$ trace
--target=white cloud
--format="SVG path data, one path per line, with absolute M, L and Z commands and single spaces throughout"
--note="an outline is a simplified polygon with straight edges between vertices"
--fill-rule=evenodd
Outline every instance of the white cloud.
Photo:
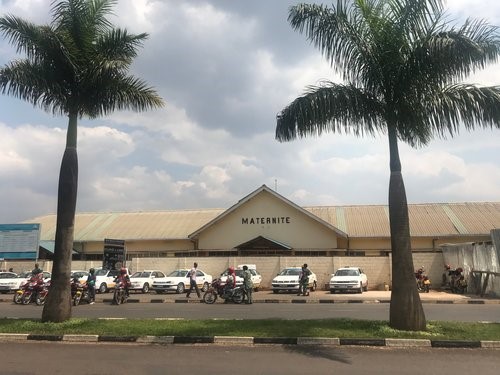
M 276 114 L 306 89 L 324 79 L 338 82 L 339 78 L 319 52 L 310 46 L 305 36 L 294 31 L 286 21 L 287 9 L 293 0 L 274 2 L 263 0 L 244 2 L 153 0 L 119 0 L 113 21 L 134 33 L 147 32 L 151 35 L 133 66 L 133 74 L 157 88 L 166 102 L 166 108 L 140 113 L 122 111 L 103 119 L 80 121 L 78 138 L 79 166 L 79 192 L 77 210 L 82 211 L 117 211 L 217 207 L 228 207 L 261 185 L 266 184 L 300 205 L 386 204 L 389 178 L 389 161 L 387 136 L 366 139 L 334 133 L 280 144 L 274 138 Z M 55 120 L 38 109 L 19 105 L 17 100 L 0 96 L 0 179 L 0 222 L 14 222 L 55 211 L 59 168 L 66 138 L 65 119 Z M 496 129 L 462 134 L 454 139 L 433 141 L 428 147 L 416 150 L 400 144 L 400 154 L 409 202 L 436 202 L 482 200 L 497 200 L 500 195 L 500 131 Z M 49 7 L 46 0 L 0 1 L 0 13 L 11 12 L 39 24 L 49 22 Z M 458 18 L 474 9 L 473 17 L 484 15 L 500 23 L 500 7 L 496 1 L 450 0 L 452 15 L 455 11 Z M 470 77 L 469 82 L 490 85 L 500 83 L 500 71 L 498 63 Z M 16 57 L 15 50 L 0 39 L 0 64 Z

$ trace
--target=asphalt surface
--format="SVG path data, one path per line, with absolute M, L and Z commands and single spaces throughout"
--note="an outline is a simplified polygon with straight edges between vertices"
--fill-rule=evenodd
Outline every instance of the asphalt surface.
M 311 292 L 309 296 L 298 296 L 293 293 L 279 293 L 275 294 L 268 290 L 264 290 L 253 293 L 253 299 L 255 303 L 389 303 L 391 298 L 391 291 L 373 291 L 363 292 L 362 294 L 354 293 L 331 294 L 330 292 L 321 290 Z M 457 294 L 436 290 L 432 290 L 428 293 L 419 293 L 422 303 L 450 304 L 450 303 L 473 304 L 500 304 L 500 298 L 480 297 L 476 295 L 466 294 Z M 137 292 L 130 292 L 129 303 L 201 303 L 195 293 L 191 294 L 191 298 L 187 299 L 184 294 L 160 294 L 152 293 L 144 294 Z M 112 293 L 96 294 L 96 303 L 105 302 L 111 302 L 112 297 Z M 12 302 L 13 298 L 13 293 L 7 294 L 0 294 L 0 302 Z
M 0 374 L 5 375 L 88 375 L 133 374 L 166 375 L 212 374 L 221 375 L 293 375 L 297 374 L 332 375 L 369 375 L 374 374 L 395 375 L 410 374 L 449 375 L 466 374 L 497 375 L 500 362 L 499 351 L 494 349 L 477 349 L 457 348 L 453 349 L 373 347 L 358 346 L 294 345 L 171 345 L 103 344 L 97 345 L 93 344 L 40 342 L 10 343 L 0 343 Z

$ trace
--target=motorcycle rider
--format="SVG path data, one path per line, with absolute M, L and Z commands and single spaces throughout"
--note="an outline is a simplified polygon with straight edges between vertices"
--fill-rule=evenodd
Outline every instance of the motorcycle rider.
M 125 291 L 126 296 L 129 297 L 129 293 L 130 279 L 127 273 L 127 269 L 122 267 L 119 274 L 115 279 L 114 282 L 118 284 L 119 283 L 123 283 Z
M 235 272 L 234 267 L 230 266 L 228 270 L 228 273 L 224 289 L 224 298 L 225 298 L 230 294 L 231 290 L 235 288 L 236 282 L 236 276 Z M 224 303 L 228 302 L 226 298 Z
M 95 270 L 96 269 L 92 268 L 89 270 L 89 274 L 87 278 L 86 282 L 88 289 L 90 304 L 94 304 L 95 302 L 95 287 L 96 281 Z
M 33 276 L 35 276 L 40 279 L 43 279 L 43 270 L 40 268 L 38 263 L 35 263 L 35 267 L 31 272 Z

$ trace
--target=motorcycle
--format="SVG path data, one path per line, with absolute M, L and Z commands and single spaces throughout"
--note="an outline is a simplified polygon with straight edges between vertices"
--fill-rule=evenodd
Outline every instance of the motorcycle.
M 89 304 L 91 302 L 90 295 L 88 291 L 88 287 L 86 284 L 82 284 L 77 281 L 73 280 L 72 279 L 71 286 L 71 291 L 73 304 L 74 306 L 78 306 L 81 302 L 81 301 L 85 301 Z
M 425 270 L 423 266 L 416 271 L 415 272 L 416 282 L 418 291 L 422 291 L 429 294 L 431 282 L 427 275 L 425 274 Z
M 457 293 L 464 294 L 467 289 L 467 280 L 466 282 L 465 277 L 463 274 L 464 270 L 460 267 L 459 267 L 454 270 L 450 270 L 449 272 L 450 280 L 450 288 L 453 293 Z
M 21 289 L 17 291 L 14 297 L 14 302 L 18 304 L 22 304 L 26 305 L 34 301 L 38 305 L 43 305 L 49 290 L 50 283 L 44 283 L 43 280 L 37 277 L 32 277 L 29 281 L 24 284 Z
M 126 283 L 123 281 L 118 281 L 117 283 L 116 281 L 113 297 L 112 304 L 117 305 L 119 305 L 127 302 L 128 297 L 126 289 Z
M 241 304 L 244 300 L 246 294 L 242 286 L 237 286 L 233 288 L 228 291 L 225 290 L 225 284 L 221 282 L 220 278 L 216 278 L 218 279 L 213 280 L 210 286 L 203 296 L 203 301 L 207 304 L 214 304 L 218 297 L 219 297 L 229 302 L 233 302 L 237 304 Z

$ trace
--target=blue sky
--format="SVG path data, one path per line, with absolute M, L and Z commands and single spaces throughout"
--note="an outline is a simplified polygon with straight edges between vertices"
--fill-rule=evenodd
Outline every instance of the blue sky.
M 77 208 L 78 212 L 161 210 L 199 208 L 227 208 L 262 184 L 277 189 L 280 194 L 302 206 L 327 205 L 386 204 L 389 178 L 388 147 L 386 137 L 360 138 L 332 134 L 285 143 L 275 141 L 276 114 L 310 85 L 324 79 L 339 81 L 324 58 L 307 41 L 305 36 L 293 30 L 287 22 L 287 8 L 299 1 L 279 0 L 226 1 L 222 0 L 120 0 L 110 21 L 135 33 L 146 32 L 150 35 L 130 71 L 156 88 L 167 104 L 164 109 L 142 113 L 116 112 L 109 117 L 79 122 L 79 187 Z M 0 95 L 0 223 L 13 223 L 56 211 L 58 174 L 65 141 L 66 118 L 53 116 L 18 99 Z M 414 203 L 480 201 L 498 201 L 500 197 L 500 130 L 482 130 L 471 133 L 465 132 L 452 140 L 436 140 L 423 149 L 412 149 L 401 143 L 400 150 L 408 201 Z M 448 5 L 450 17 L 459 21 L 470 15 L 500 26 L 500 3 L 496 0 L 449 0 Z M 13 13 L 38 24 L 49 23 L 50 0 L 0 0 L 0 14 Z M 500 65 L 496 64 L 468 78 L 469 82 L 486 85 L 500 84 Z M 2 38 L 0 42 L 0 65 L 18 57 L 15 50 Z

